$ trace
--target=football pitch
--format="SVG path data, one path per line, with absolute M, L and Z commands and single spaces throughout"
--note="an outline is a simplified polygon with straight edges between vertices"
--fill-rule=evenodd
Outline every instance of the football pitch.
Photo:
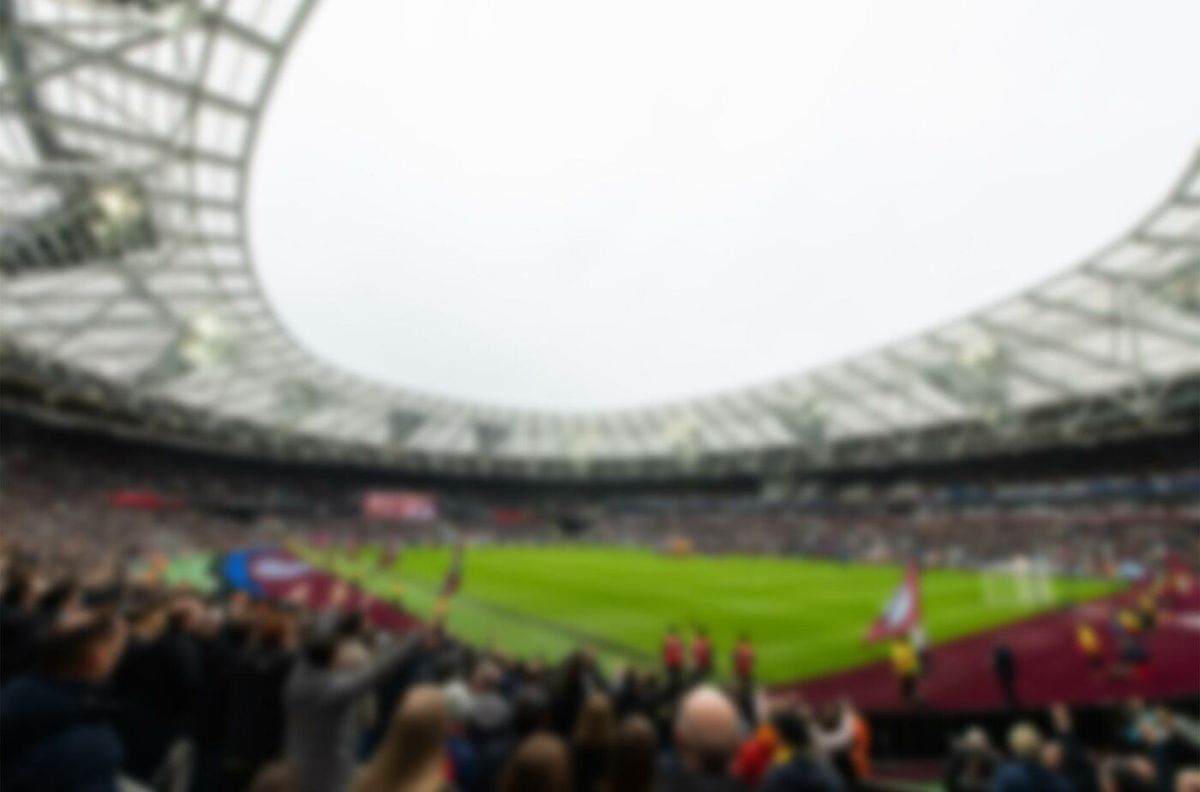
M 728 673 L 731 645 L 742 630 L 750 635 L 756 647 L 758 677 L 767 683 L 788 683 L 885 657 L 886 645 L 863 645 L 862 636 L 902 579 L 902 568 L 807 560 L 748 556 L 669 557 L 646 550 L 576 546 L 478 547 L 466 551 L 461 588 L 451 602 L 447 616 L 449 630 L 464 639 L 524 657 L 542 657 L 551 662 L 583 644 L 593 643 L 605 665 L 655 665 L 664 631 L 671 624 L 689 633 L 696 625 L 705 627 L 715 642 L 719 674 Z M 1006 623 L 1064 603 L 1098 597 L 1115 590 L 1118 584 L 1108 580 L 1055 579 L 1050 603 L 1020 604 L 1015 597 L 998 604 L 987 600 L 978 572 L 931 570 L 921 575 L 924 624 L 932 642 L 937 643 Z M 373 595 L 388 600 L 402 599 L 404 607 L 426 618 L 436 612 L 439 589 L 452 560 L 450 548 L 409 548 L 388 568 L 380 568 L 378 548 L 363 548 L 352 560 L 332 551 L 305 548 L 298 551 L 308 562 L 354 580 Z

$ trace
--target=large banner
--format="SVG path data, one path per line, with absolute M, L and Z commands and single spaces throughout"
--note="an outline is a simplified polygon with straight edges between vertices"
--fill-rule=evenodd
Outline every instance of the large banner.
M 362 511 L 365 518 L 373 520 L 416 521 L 431 521 L 438 517 L 436 501 L 432 494 L 408 491 L 369 491 L 363 495 Z

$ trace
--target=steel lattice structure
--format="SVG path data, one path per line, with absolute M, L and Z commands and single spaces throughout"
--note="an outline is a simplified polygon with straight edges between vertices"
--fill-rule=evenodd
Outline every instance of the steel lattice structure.
M 402 390 L 350 374 L 302 349 L 277 319 L 258 286 L 247 232 L 246 199 L 256 136 L 277 76 L 315 0 L 0 0 L 0 270 L 4 405 L 175 442 L 288 458 L 359 462 L 435 472 L 534 478 L 693 477 L 736 474 L 785 475 L 804 469 L 958 457 L 1195 423 L 1200 398 L 1200 151 L 1159 205 L 1114 243 L 1046 283 L 950 324 L 855 358 L 747 389 L 650 408 L 592 414 L 516 411 Z

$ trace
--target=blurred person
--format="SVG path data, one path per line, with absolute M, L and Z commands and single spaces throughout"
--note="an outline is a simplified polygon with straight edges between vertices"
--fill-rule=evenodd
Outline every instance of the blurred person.
M 1100 773 L 1100 787 L 1103 792 L 1160 792 L 1161 788 L 1153 764 L 1144 757 L 1112 758 L 1103 764 Z
M 693 689 L 682 700 L 675 723 L 674 735 L 678 759 L 677 765 L 666 773 L 659 786 L 660 792 L 728 792 L 745 789 L 732 775 L 732 763 L 741 738 L 741 727 L 736 709 L 726 695 L 716 688 L 708 685 Z
M 479 781 L 479 759 L 476 747 L 467 735 L 468 725 L 472 717 L 475 705 L 475 699 L 470 689 L 462 680 L 454 679 L 442 687 L 450 715 L 450 729 L 446 744 L 446 748 L 452 770 L 452 776 L 459 792 L 476 792 Z
M 697 628 L 692 642 L 691 649 L 693 673 L 698 679 L 703 679 L 711 674 L 713 663 L 713 649 L 711 640 L 706 629 L 702 626 Z
M 632 715 L 623 720 L 616 731 L 611 747 L 605 775 L 600 786 L 601 792 L 650 792 L 654 789 L 657 754 L 657 743 L 653 726 L 648 719 L 641 715 Z
M 120 740 L 108 721 L 113 708 L 101 688 L 117 666 L 127 640 L 124 622 L 110 615 L 96 616 L 74 615 L 70 621 L 54 628 L 39 642 L 35 672 L 12 679 L 0 695 L 0 791 L 15 792 L 53 790 L 57 792 L 116 792 L 124 756 Z
M 575 792 L 597 792 L 605 772 L 615 729 L 615 720 L 611 700 L 606 693 L 594 692 L 589 695 L 575 728 L 571 745 L 571 757 Z
M 919 704 L 919 691 L 920 661 L 917 653 L 913 646 L 907 639 L 902 637 L 892 642 L 890 649 L 890 657 L 892 668 L 899 682 L 902 701 L 910 705 Z
M 759 724 L 750 737 L 745 740 L 739 748 L 734 760 L 733 775 L 749 788 L 757 788 L 770 769 L 779 746 L 779 737 L 773 725 L 768 721 Z
M 1049 709 L 1050 719 L 1053 730 L 1051 739 L 1047 741 L 1043 749 L 1043 764 L 1065 780 L 1072 792 L 1098 792 L 1099 784 L 1096 769 L 1074 732 L 1073 721 L 1069 708 L 1060 703 L 1056 703 Z
M 788 709 L 777 713 L 772 718 L 772 725 L 778 736 L 780 745 L 775 767 L 768 772 L 761 787 L 762 792 L 840 792 L 845 787 L 836 773 L 816 757 L 820 753 L 812 741 L 812 725 L 796 711 Z
M 442 690 L 430 685 L 420 685 L 411 689 L 394 712 L 386 733 L 372 758 L 354 783 L 354 792 L 444 792 L 454 787 L 445 780 L 445 768 L 447 763 L 446 746 L 451 733 L 451 709 L 447 696 Z
M 257 773 L 249 787 L 247 792 L 295 792 L 296 788 L 295 774 L 291 766 L 283 762 L 275 762 L 264 767 Z
M 36 581 L 31 571 L 21 570 L 6 578 L 2 596 L 0 596 L 0 646 L 3 650 L 0 654 L 0 685 L 29 669 L 33 661 L 34 646 L 38 630 L 38 623 L 33 610 L 37 595 Z
M 199 697 L 204 682 L 201 655 L 190 630 L 193 624 L 194 608 L 188 600 L 169 601 L 159 595 L 134 617 L 128 646 L 113 678 L 113 692 L 121 707 L 114 722 L 126 751 L 126 773 L 148 784 L 164 761 L 173 744 L 190 738 Z
M 1036 727 L 1027 722 L 1019 722 L 1010 729 L 1008 740 L 1011 759 L 1000 765 L 992 779 L 991 792 L 1070 792 L 1069 785 L 1042 764 L 1042 738 Z
M 284 724 L 283 691 L 296 659 L 294 648 L 294 626 L 288 617 L 278 612 L 269 612 L 261 615 L 256 626 L 254 639 L 234 658 L 229 688 L 229 702 L 227 712 L 225 756 L 229 783 L 234 789 L 242 789 L 263 765 L 281 755 L 283 746 Z
M 339 635 L 323 631 L 309 639 L 285 686 L 285 756 L 296 770 L 298 792 L 341 792 L 348 789 L 353 775 L 359 739 L 356 705 L 364 695 L 405 662 L 422 636 L 417 634 L 406 636 L 383 648 L 365 665 L 352 669 L 338 667 Z
M 859 773 L 854 757 L 856 729 L 856 720 L 853 712 L 847 702 L 843 701 L 836 704 L 827 704 L 818 711 L 815 717 L 809 717 L 809 735 L 819 755 L 828 760 L 846 786 L 853 787 L 857 781 Z
M 1099 632 L 1094 625 L 1085 620 L 1079 622 L 1076 628 L 1076 642 L 1080 653 L 1092 671 L 1097 672 L 1103 668 L 1104 662 L 1104 646 Z
M 679 690 L 682 685 L 682 681 L 685 659 L 683 642 L 675 626 L 669 626 L 664 638 L 661 651 L 663 667 L 667 677 L 668 685 L 671 690 Z
M 751 684 L 754 676 L 755 652 L 748 633 L 741 633 L 736 643 L 733 654 L 733 668 L 736 679 L 745 684 Z
M 999 756 L 990 743 L 987 733 L 980 726 L 971 726 L 953 746 L 943 778 L 943 783 L 947 792 L 986 792 L 990 787 L 992 777 L 1000 763 Z
M 499 792 L 573 792 L 569 754 L 564 741 L 555 735 L 547 733 L 539 733 L 526 738 L 519 746 L 502 773 Z
M 1006 705 L 1011 708 L 1016 708 L 1019 704 L 1017 692 L 1018 678 L 1018 665 L 1016 656 L 1010 645 L 1003 639 L 998 639 L 993 646 L 992 657 L 993 672 L 999 686 Z

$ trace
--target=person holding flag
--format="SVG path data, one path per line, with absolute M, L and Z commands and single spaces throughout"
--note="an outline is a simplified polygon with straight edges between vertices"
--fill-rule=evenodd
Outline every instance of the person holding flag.
M 465 541 L 460 541 L 455 548 L 450 565 L 441 587 L 436 608 L 436 613 L 439 620 L 444 619 L 448 612 L 451 599 L 457 592 L 461 586 L 464 566 Z
M 910 563 L 906 568 L 904 580 L 884 605 L 883 610 L 870 627 L 865 637 L 866 642 L 893 640 L 889 653 L 893 669 L 900 683 L 902 699 L 911 704 L 918 702 L 917 686 L 921 671 L 921 657 L 909 638 L 921 626 L 921 605 L 919 571 L 915 563 Z

